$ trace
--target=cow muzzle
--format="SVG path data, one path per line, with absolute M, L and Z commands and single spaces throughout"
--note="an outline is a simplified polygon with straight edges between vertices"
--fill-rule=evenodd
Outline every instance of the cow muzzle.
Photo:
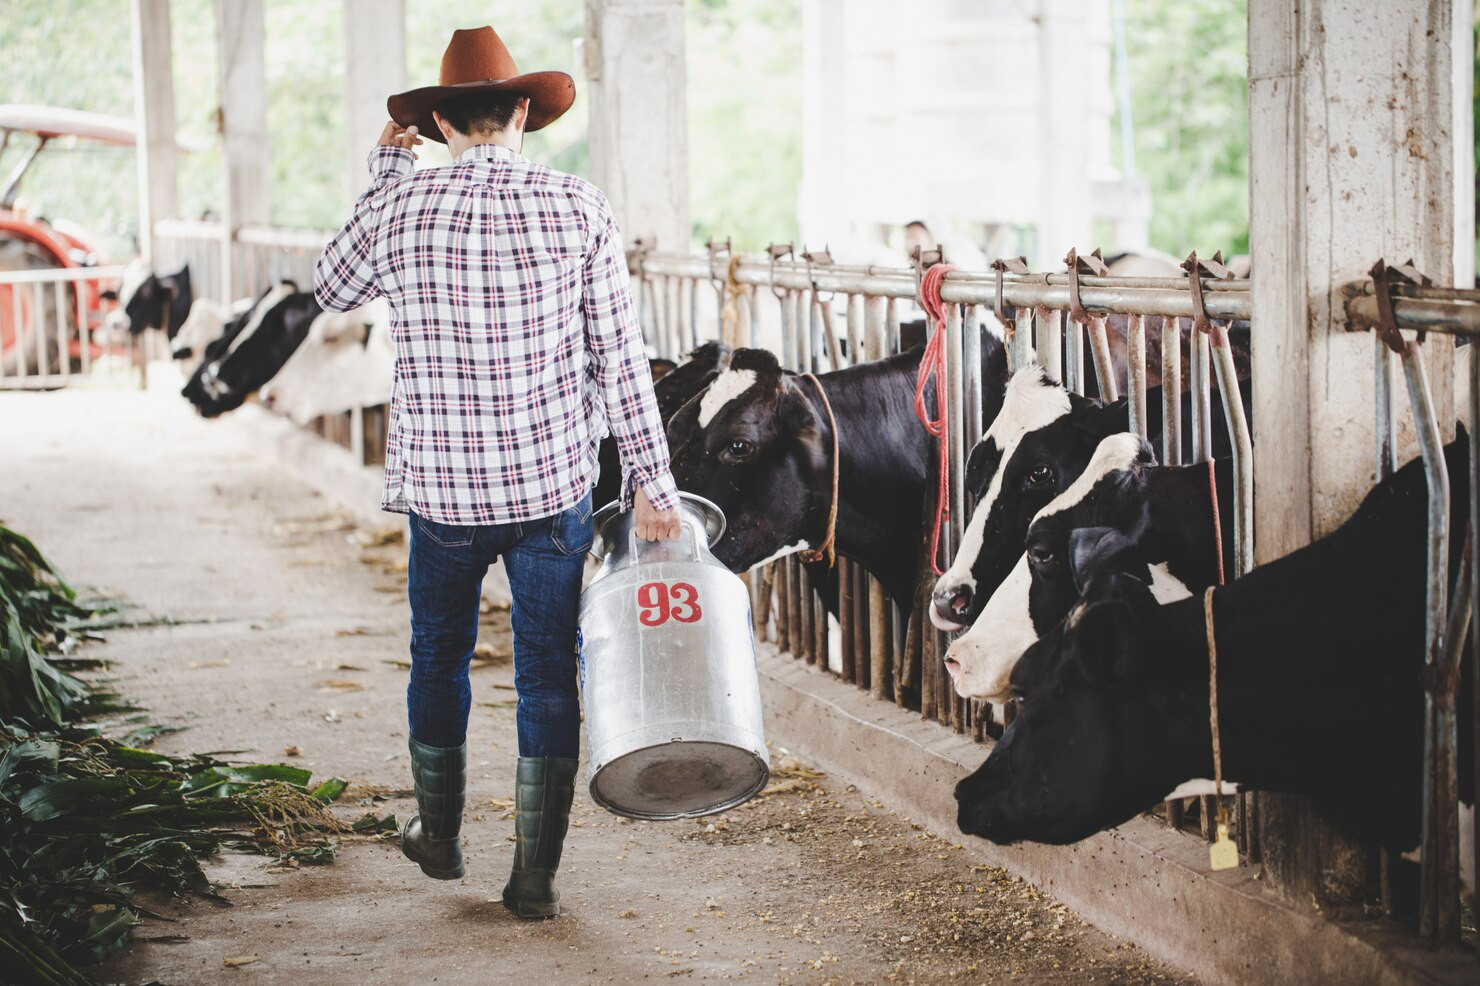
M 929 613 L 931 621 L 936 628 L 946 632 L 954 632 L 964 629 L 967 624 L 965 617 L 970 610 L 974 592 L 968 585 L 959 585 L 936 590 L 932 595 L 932 602 Z

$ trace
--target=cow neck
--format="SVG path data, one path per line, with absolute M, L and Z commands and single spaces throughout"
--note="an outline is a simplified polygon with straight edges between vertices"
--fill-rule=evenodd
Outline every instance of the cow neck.
M 927 437 L 913 416 L 913 384 L 921 355 L 916 351 L 819 376 L 817 380 L 830 405 L 838 439 L 837 465 L 838 485 L 835 546 L 837 553 L 856 560 L 882 581 L 895 599 L 908 599 L 913 593 L 917 536 L 915 520 L 921 516 L 929 448 Z M 821 437 L 826 446 L 834 437 L 830 434 Z
M 824 537 L 816 549 L 806 549 L 799 553 L 804 562 L 813 563 L 826 560 L 829 570 L 835 565 L 836 557 L 835 549 L 839 491 L 839 434 L 836 420 L 829 397 L 814 373 L 807 373 L 802 376 L 810 383 L 820 399 L 831 436 L 829 461 L 830 480 L 827 518 Z
M 1411 496 L 1391 498 L 1384 509 L 1358 516 L 1327 538 L 1234 581 L 1216 594 L 1220 706 L 1225 777 L 1245 787 L 1312 794 L 1378 786 L 1408 770 L 1416 777 L 1421 747 L 1419 674 L 1423 659 L 1422 633 L 1425 507 L 1421 486 Z M 1175 653 L 1196 654 L 1197 674 L 1206 690 L 1207 658 L 1204 615 L 1200 595 L 1163 608 L 1172 622 Z M 1456 502 L 1467 503 L 1467 492 L 1459 492 Z
M 1217 584 L 1217 566 L 1213 562 L 1216 545 L 1206 465 L 1152 468 L 1145 473 L 1145 485 L 1138 497 L 1146 505 L 1149 525 L 1147 546 L 1158 555 L 1154 560 L 1165 561 L 1171 574 L 1191 588 Z M 1233 494 L 1232 467 L 1228 460 L 1216 460 L 1217 493 L 1227 521 L 1232 517 Z M 1231 574 L 1233 538 L 1223 537 L 1224 568 Z

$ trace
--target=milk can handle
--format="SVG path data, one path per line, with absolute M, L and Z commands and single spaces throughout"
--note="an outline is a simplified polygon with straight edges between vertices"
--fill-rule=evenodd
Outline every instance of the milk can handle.
M 680 517 L 681 525 L 681 531 L 679 540 L 681 544 L 687 539 L 691 561 L 702 561 L 700 553 L 697 546 L 699 533 L 696 529 L 694 521 L 689 517 L 681 513 Z M 642 554 L 649 546 L 656 547 L 671 542 L 650 542 L 637 536 L 635 525 L 629 531 L 630 547 L 632 555 L 635 559 L 642 560 Z

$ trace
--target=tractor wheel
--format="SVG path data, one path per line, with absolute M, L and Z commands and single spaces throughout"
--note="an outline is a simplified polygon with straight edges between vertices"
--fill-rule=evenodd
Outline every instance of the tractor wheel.
M 47 373 L 55 374 L 66 370 L 67 352 L 57 344 L 57 294 L 52 286 L 0 285 L 0 377 L 14 378 L 24 370 L 27 374 L 40 374 L 42 367 L 42 353 L 38 351 L 38 335 Z M 57 268 L 56 262 L 45 250 L 30 241 L 14 238 L 0 238 L 0 271 L 44 270 Z M 74 307 L 69 303 L 67 337 L 71 338 L 76 332 Z M 63 297 L 72 298 L 72 288 L 67 288 Z

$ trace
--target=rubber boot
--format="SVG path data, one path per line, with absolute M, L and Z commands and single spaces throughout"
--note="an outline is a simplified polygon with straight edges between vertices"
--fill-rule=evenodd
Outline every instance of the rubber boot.
M 517 769 L 515 806 L 516 842 L 513 869 L 502 896 L 504 906 L 521 918 L 551 918 L 560 914 L 559 895 L 553 884 L 568 827 L 577 767 L 577 759 L 561 757 L 519 757 Z
M 419 814 L 412 817 L 402 831 L 402 853 L 419 864 L 426 876 L 444 880 L 459 879 L 466 875 L 459 835 L 465 796 L 466 774 L 466 744 L 457 747 L 441 748 L 429 746 L 409 738 L 413 780 Z

